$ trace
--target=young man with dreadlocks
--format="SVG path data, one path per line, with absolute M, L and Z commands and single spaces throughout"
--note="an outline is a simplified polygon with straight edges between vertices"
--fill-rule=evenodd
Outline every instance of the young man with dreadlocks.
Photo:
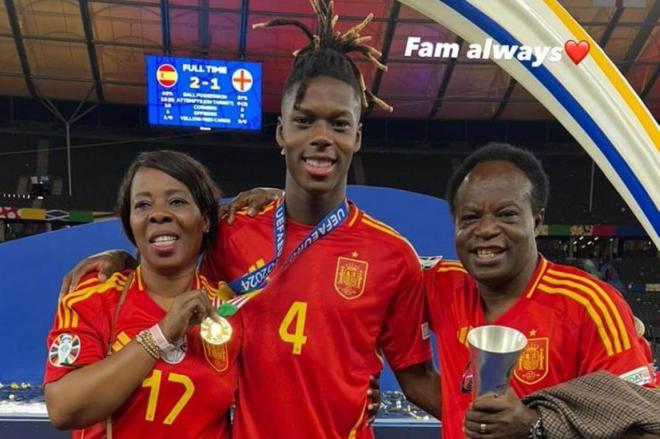
M 223 224 L 218 245 L 207 255 L 206 264 L 213 278 L 238 279 L 251 267 L 267 266 L 279 241 L 273 234 L 286 234 L 278 264 L 271 275 L 271 282 L 235 315 L 249 333 L 244 339 L 234 431 L 234 438 L 373 438 L 373 433 L 366 423 L 366 391 L 370 374 L 377 374 L 382 368 L 381 350 L 388 359 L 407 398 L 438 417 L 440 407 L 439 380 L 431 361 L 431 350 L 426 339 L 422 274 L 414 250 L 396 231 L 374 219 L 346 199 L 347 176 L 353 154 L 361 148 L 361 108 L 370 98 L 375 104 L 390 108 L 366 90 L 362 76 L 347 54 L 356 51 L 384 68 L 375 60 L 376 50 L 364 45 L 360 33 L 373 16 L 343 34 L 336 33 L 332 4 L 313 0 L 312 4 L 318 17 L 318 32 L 315 36 L 304 24 L 293 20 L 276 19 L 256 27 L 295 25 L 309 37 L 310 44 L 296 53 L 293 69 L 285 83 L 276 137 L 287 165 L 285 195 L 253 219 L 240 214 L 230 228 Z
M 361 147 L 361 107 L 370 101 L 387 109 L 392 109 L 366 89 L 362 75 L 347 54 L 356 51 L 384 69 L 375 57 L 381 54 L 363 43 L 369 38 L 359 35 L 374 15 L 342 34 L 333 30 L 337 21 L 332 2 L 310 0 L 318 18 L 316 35 L 297 20 L 276 19 L 256 27 L 295 25 L 309 37 L 309 45 L 295 53 L 294 67 L 285 84 L 276 137 L 287 164 L 285 198 L 279 198 L 253 220 L 239 214 L 231 228 L 221 222 L 218 241 L 206 255 L 202 268 L 211 280 L 229 280 L 234 292 L 245 293 L 236 305 L 241 308 L 232 318 L 232 324 L 242 326 L 244 332 L 236 414 L 234 421 L 234 438 L 373 438 L 367 419 L 369 377 L 379 373 L 382 367 L 381 351 L 385 354 L 407 398 L 438 418 L 440 414 L 440 383 L 432 363 L 425 316 L 422 273 L 414 250 L 396 231 L 371 217 L 346 199 L 347 176 L 352 157 Z M 112 272 L 108 258 L 95 258 L 77 268 L 78 273 L 92 267 Z

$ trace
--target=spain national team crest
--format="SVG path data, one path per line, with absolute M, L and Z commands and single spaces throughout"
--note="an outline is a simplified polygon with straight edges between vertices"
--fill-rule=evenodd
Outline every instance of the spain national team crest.
M 337 263 L 334 285 L 336 291 L 344 298 L 350 300 L 360 297 L 363 293 L 365 288 L 368 269 L 368 262 L 345 257 L 339 257 Z
M 49 361 L 53 366 L 58 367 L 73 365 L 79 355 L 81 346 L 80 339 L 77 335 L 73 334 L 64 333 L 57 336 L 51 344 L 49 351 Z
M 205 357 L 208 363 L 218 372 L 223 372 L 228 369 L 229 361 L 228 347 L 229 343 L 224 343 L 220 345 L 213 345 L 203 340 L 202 343 Z
M 520 382 L 531 385 L 539 382 L 547 376 L 549 363 L 548 359 L 549 351 L 549 338 L 545 337 L 539 338 L 529 338 L 527 346 L 519 358 L 517 366 L 514 371 L 514 375 Z

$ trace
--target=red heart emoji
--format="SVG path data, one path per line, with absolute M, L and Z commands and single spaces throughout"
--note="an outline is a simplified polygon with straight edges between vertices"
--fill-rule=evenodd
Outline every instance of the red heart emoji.
M 567 40 L 564 47 L 566 52 L 571 59 L 576 65 L 580 63 L 586 56 L 589 52 L 590 46 L 588 42 L 583 40 L 578 43 L 572 40 Z

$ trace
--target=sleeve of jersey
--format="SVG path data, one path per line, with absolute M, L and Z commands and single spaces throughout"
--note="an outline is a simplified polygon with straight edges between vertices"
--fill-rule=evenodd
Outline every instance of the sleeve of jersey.
M 432 356 L 429 338 L 430 337 L 427 308 L 424 293 L 424 283 L 421 268 L 416 257 L 411 249 L 406 248 L 406 253 L 399 267 L 398 281 L 396 285 L 397 290 L 389 307 L 380 341 L 384 353 L 390 365 L 394 371 L 401 370 L 413 365 L 430 360 Z
M 430 326 L 434 331 L 439 326 L 440 320 L 438 316 L 434 316 L 432 310 L 432 305 L 436 302 L 435 297 L 435 270 L 431 269 L 423 270 L 423 290 L 425 295 L 425 299 L 428 317 Z
M 465 270 L 451 261 L 448 265 L 445 261 L 439 261 L 436 265 L 424 271 L 424 284 L 430 323 L 433 330 L 437 333 L 442 324 L 441 311 L 455 301 L 460 293 L 462 284 L 464 284 L 465 274 Z
M 580 346 L 584 359 L 581 366 L 580 376 L 598 371 L 605 370 L 635 384 L 643 385 L 655 389 L 655 379 L 648 366 L 651 360 L 636 334 L 631 309 L 620 293 L 609 285 L 599 282 L 595 292 L 600 294 L 601 300 L 593 304 L 592 308 L 585 313 L 585 323 L 581 325 Z
M 103 301 L 98 293 L 113 287 L 97 281 L 95 273 L 80 283 L 77 290 L 66 295 L 62 298 L 58 306 L 53 325 L 47 337 L 47 344 L 48 350 L 45 371 L 44 384 L 58 380 L 71 371 L 103 359 L 106 353 L 109 325 L 106 318 L 107 310 L 103 310 Z
M 224 220 L 219 222 L 217 236 L 211 247 L 206 250 L 203 256 L 201 265 L 200 266 L 200 272 L 213 284 L 217 283 L 226 279 L 222 270 L 224 266 L 224 260 L 223 256 L 226 247 L 225 242 L 227 235 L 226 230 L 228 226 Z

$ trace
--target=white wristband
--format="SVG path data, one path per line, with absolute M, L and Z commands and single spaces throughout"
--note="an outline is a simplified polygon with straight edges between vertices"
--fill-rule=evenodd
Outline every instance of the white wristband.
M 176 350 L 176 346 L 168 341 L 164 335 L 158 323 L 148 329 L 152 336 L 155 342 L 158 347 L 163 353 L 167 353 Z

